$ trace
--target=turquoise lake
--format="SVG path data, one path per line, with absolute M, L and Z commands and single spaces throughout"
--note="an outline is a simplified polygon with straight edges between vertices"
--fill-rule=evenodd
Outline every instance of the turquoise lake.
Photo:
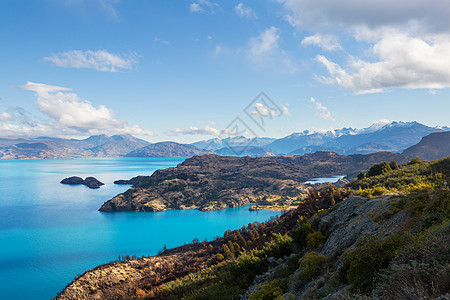
M 270 211 L 250 212 L 249 206 L 210 212 L 201 212 L 196 210 L 170 211 L 151 213 L 122 212 L 114 213 L 102 213 L 97 211 L 101 204 L 117 194 L 125 191 L 129 186 L 114 185 L 113 181 L 119 179 L 128 179 L 137 175 L 149 175 L 157 169 L 175 166 L 184 160 L 180 158 L 85 158 L 79 159 L 33 160 L 0 161 L 0 299 L 49 299 L 56 296 L 75 276 L 95 266 L 115 260 L 120 254 L 153 255 L 165 245 L 170 248 L 190 241 L 196 237 L 209 240 L 229 229 L 240 228 L 244 224 L 256 221 L 263 222 L 278 213 Z M 64 185 L 59 183 L 63 178 L 71 176 L 94 176 L 106 184 L 99 189 L 93 190 L 83 186 Z

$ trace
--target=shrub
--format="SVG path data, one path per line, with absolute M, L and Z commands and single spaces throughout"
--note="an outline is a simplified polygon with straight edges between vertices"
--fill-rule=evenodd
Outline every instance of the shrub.
M 286 234 L 284 235 L 278 233 L 274 233 L 275 239 L 268 244 L 265 248 L 265 252 L 266 252 L 268 256 L 281 257 L 287 256 L 291 254 L 293 251 L 293 238 Z
M 298 225 L 297 226 L 292 233 L 292 236 L 294 244 L 301 248 L 305 248 L 307 246 L 307 242 L 306 237 L 307 239 L 308 234 L 312 232 L 311 224 L 309 222 L 305 217 L 301 216 L 298 221 Z
M 390 171 L 392 171 L 392 170 L 388 162 L 381 162 L 381 163 L 373 165 L 368 171 L 367 173 L 367 177 L 370 177 L 380 175 Z
M 302 280 L 309 281 L 321 274 L 321 270 L 320 268 L 323 263 L 326 262 L 326 257 L 323 255 L 319 255 L 315 252 L 308 252 L 301 258 L 299 262 L 300 262 L 301 271 L 300 271 L 299 275 Z
M 308 234 L 306 238 L 307 242 L 307 247 L 311 249 L 315 249 L 319 247 L 326 241 L 326 237 L 319 231 L 316 232 Z
M 284 300 L 283 293 L 283 289 L 280 285 L 280 283 L 278 280 L 274 280 L 274 281 L 262 284 L 262 285 L 258 287 L 258 290 L 250 294 L 249 299 L 250 300 Z
M 382 272 L 378 281 L 375 291 L 375 295 L 382 299 L 434 299 L 440 295 L 448 293 L 450 285 L 450 267 L 448 263 L 450 260 L 450 239 L 448 238 L 450 234 L 450 223 L 447 221 L 441 225 L 431 227 L 416 238 L 415 241 L 398 252 L 397 256 L 391 263 L 388 269 Z
M 350 251 L 345 253 L 343 265 L 339 271 L 339 276 L 342 281 L 351 284 L 350 292 L 354 293 L 357 292 L 365 294 L 370 292 L 374 286 L 374 278 L 379 271 L 388 267 L 390 261 L 395 257 L 397 250 L 401 248 L 407 243 L 409 236 L 405 234 L 391 234 L 389 237 L 385 238 L 367 236 L 363 240 L 359 242 L 358 247 Z

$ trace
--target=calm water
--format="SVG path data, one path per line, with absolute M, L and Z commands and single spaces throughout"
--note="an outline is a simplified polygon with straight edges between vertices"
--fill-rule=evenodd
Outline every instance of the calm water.
M 328 177 L 315 178 L 311 179 L 305 182 L 305 184 L 309 184 L 326 183 L 335 183 L 340 179 L 345 177 L 345 175 L 337 175 Z
M 102 203 L 119 193 L 124 191 L 129 187 L 115 185 L 111 182 L 118 179 L 127 179 L 137 175 L 149 175 L 156 169 L 174 166 L 184 160 L 179 158 L 89 158 L 85 159 L 61 160 L 0 161 L 0 299 L 50 299 L 77 275 L 94 266 L 114 260 L 121 254 L 153 255 L 165 245 L 172 247 L 191 241 L 194 237 L 211 239 L 218 234 L 222 235 L 225 230 L 237 228 L 254 221 L 264 221 L 277 213 L 268 211 L 250 212 L 247 207 L 210 212 L 201 212 L 194 210 L 151 213 L 102 213 L 97 211 Z M 72 175 L 84 177 L 93 175 L 106 185 L 97 190 L 91 190 L 84 186 L 72 186 L 60 184 L 59 180 Z

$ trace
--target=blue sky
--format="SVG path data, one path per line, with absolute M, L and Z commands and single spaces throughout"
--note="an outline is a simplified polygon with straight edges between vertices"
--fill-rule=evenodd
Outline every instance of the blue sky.
M 229 125 L 236 117 L 251 130 L 246 135 L 278 137 L 305 130 L 324 130 L 346 127 L 366 127 L 376 122 L 399 121 L 416 121 L 432 126 L 449 125 L 450 47 L 450 9 L 444 0 L 423 1 L 419 0 L 378 1 L 330 0 L 207 1 L 109 0 L 8 0 L 0 2 L 1 71 L 0 76 L 0 136 L 46 136 L 79 137 L 103 133 L 107 134 L 130 133 L 154 142 L 165 140 L 188 142 L 231 134 Z M 255 99 L 263 91 L 273 100 Z M 257 126 L 262 119 L 265 125 Z

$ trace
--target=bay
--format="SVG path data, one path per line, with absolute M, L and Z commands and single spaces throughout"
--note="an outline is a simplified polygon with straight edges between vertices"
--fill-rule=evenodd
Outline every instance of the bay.
M 179 246 L 195 238 L 212 240 L 216 235 L 222 235 L 225 230 L 237 228 L 254 221 L 263 222 L 278 213 L 270 211 L 249 211 L 248 206 L 209 212 L 202 212 L 195 210 L 172 210 L 154 213 L 125 212 L 109 213 L 97 212 L 101 204 L 117 194 L 125 191 L 129 186 L 114 185 L 113 180 L 126 179 L 139 175 L 150 175 L 157 169 L 177 166 L 184 158 L 79 158 L 81 159 L 25 160 L 0 161 L 0 299 L 50 299 L 77 275 L 95 266 L 115 260 L 119 255 L 126 254 L 139 256 L 156 254 L 165 244 L 169 248 Z M 93 176 L 106 184 L 99 189 L 93 190 L 81 185 L 77 186 L 65 185 L 59 183 L 63 178 L 76 175 L 82 177 Z

